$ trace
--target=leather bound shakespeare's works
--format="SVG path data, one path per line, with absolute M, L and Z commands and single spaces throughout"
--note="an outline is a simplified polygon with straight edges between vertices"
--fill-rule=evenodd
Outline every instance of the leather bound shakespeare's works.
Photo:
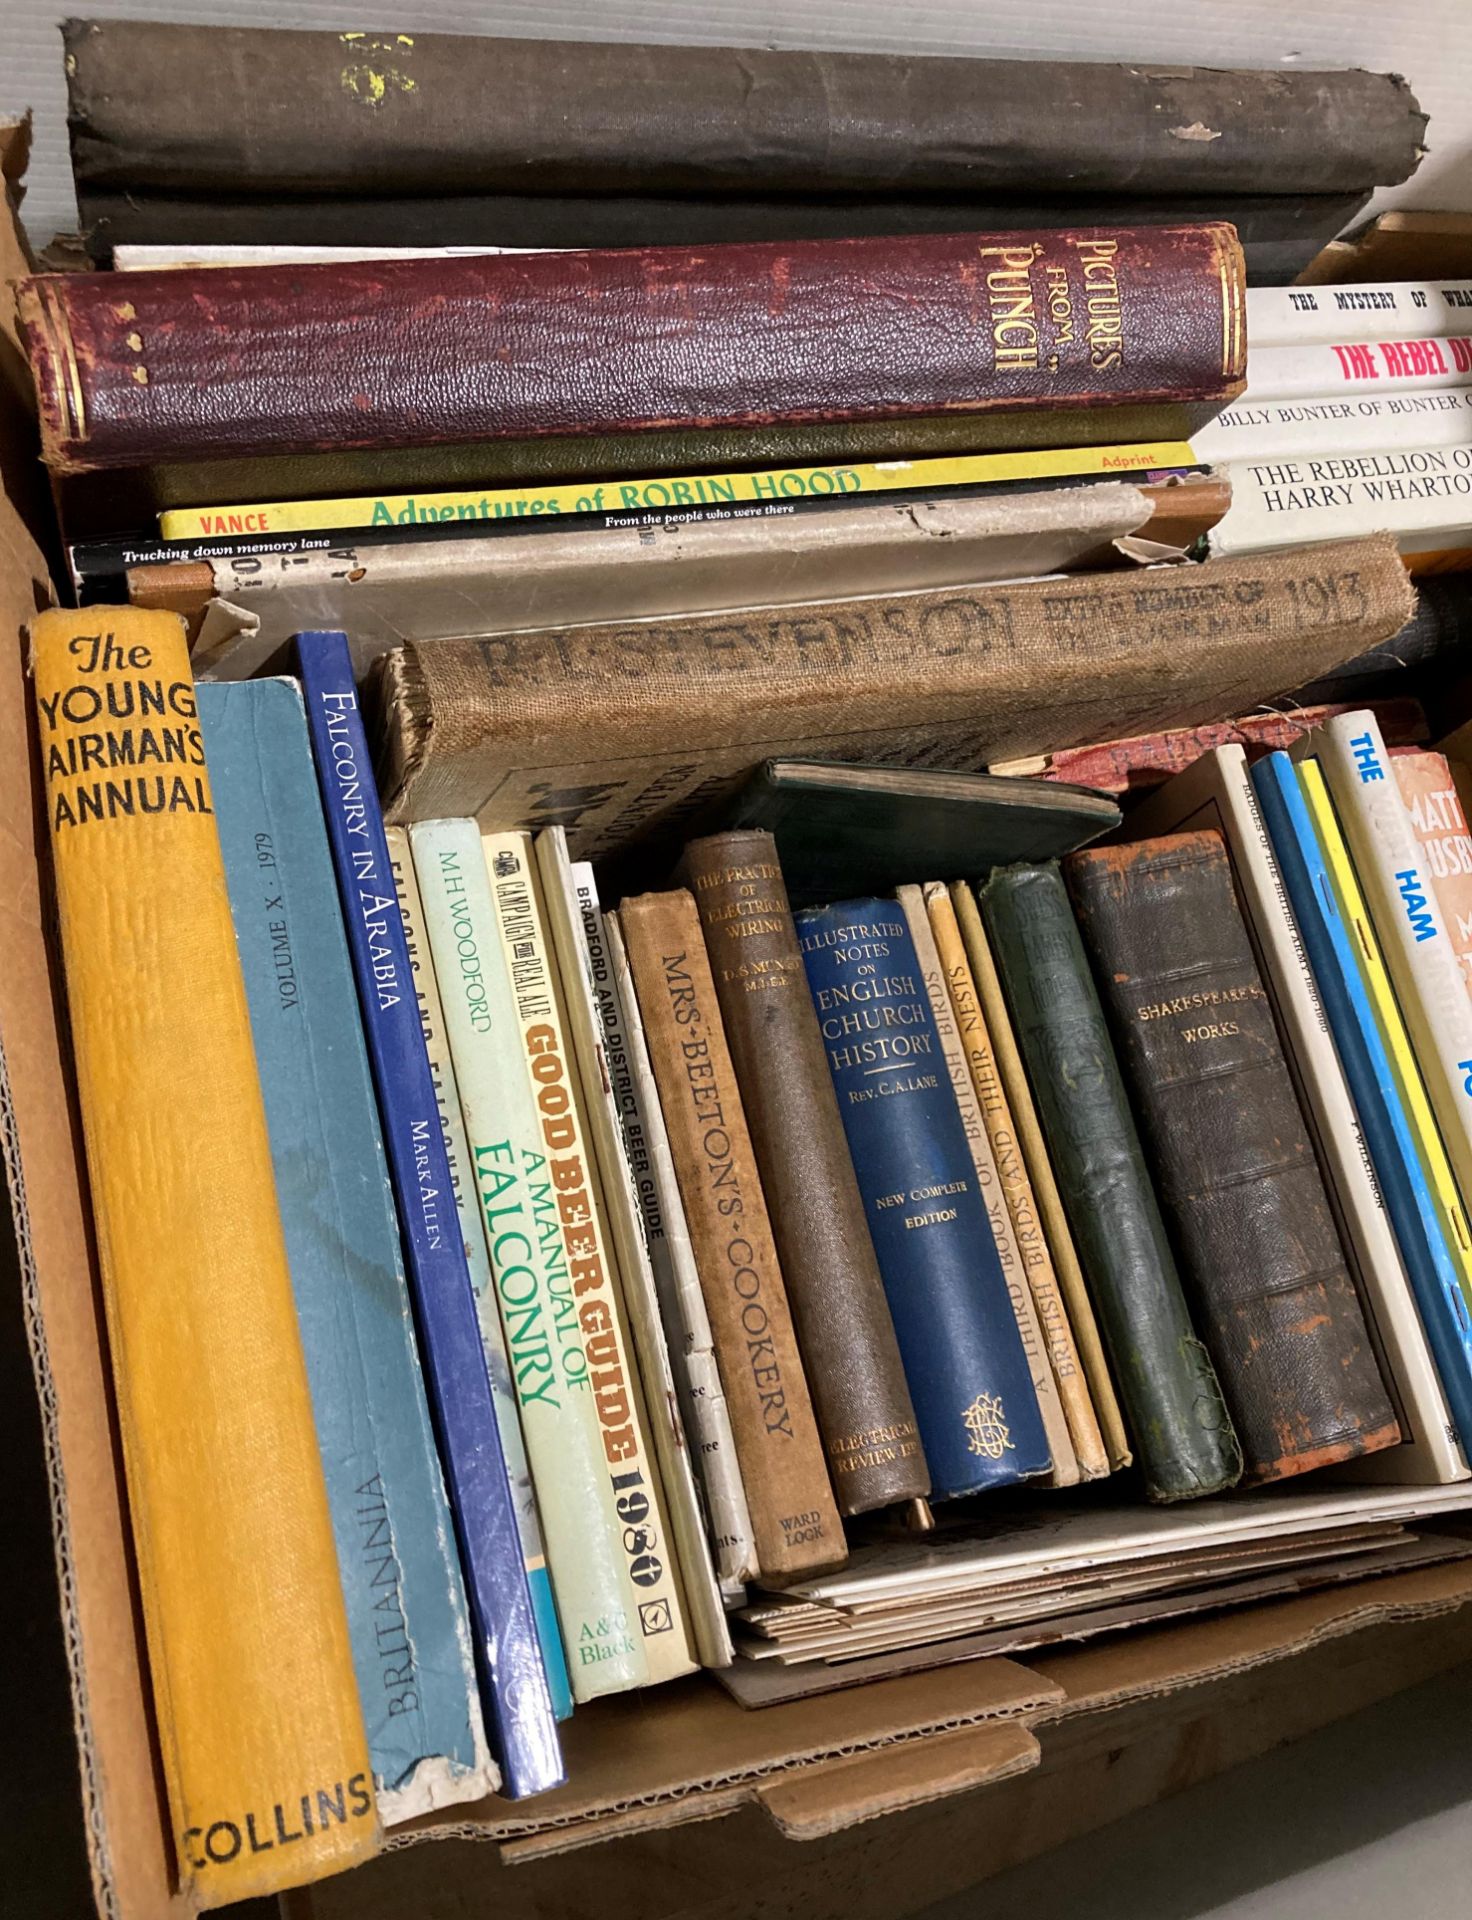
M 1141 1123 L 1200 1329 L 1217 1367 L 1251 1482 L 1271 1481 L 1394 1445 L 1401 1436 L 1377 1365 L 1236 896 L 1224 843 L 1216 833 L 1190 833 L 1072 856 L 1065 870 Z
M 1022 1273 L 1029 1289 L 1080 1477 L 1091 1480 L 1108 1474 L 1108 1461 L 1004 1089 L 963 941 L 956 907 L 944 883 L 928 883 L 923 891 L 935 944 L 981 1119 L 994 1159 Z
M 1089 965 L 1058 867 L 1050 865 L 999 870 L 979 892 L 981 908 L 1080 1255 L 1106 1337 L 1114 1373 L 1150 1498 L 1168 1502 L 1220 1491 L 1238 1481 L 1243 1459 L 1211 1360 L 1192 1323 Z
M 728 1047 L 731 1053 L 840 1512 L 854 1514 L 926 1494 L 929 1480 L 894 1329 L 827 1063 L 772 835 L 745 830 L 694 840 L 686 849 L 683 875 L 697 904 Z
M 1383 537 L 1201 565 L 821 603 L 810 607 L 412 645 L 386 655 L 378 691 L 386 803 L 396 820 L 472 814 L 485 826 L 565 824 L 574 857 L 594 858 L 722 799 L 757 764 L 771 758 L 822 758 L 915 768 L 979 769 L 993 760 L 1218 718 L 1307 680 L 1406 624 L 1414 598 L 1392 541 Z
M 33 665 L 70 1023 L 139 1589 L 181 1903 L 211 1907 L 297 1885 L 368 1858 L 378 1846 L 378 1815 L 243 983 L 182 623 L 172 614 L 99 609 L 43 613 L 32 627 Z
M 1193 226 L 954 234 L 686 248 L 450 255 L 297 266 L 135 272 L 122 289 L 111 274 L 50 274 L 22 283 L 19 309 L 39 394 L 45 458 L 59 472 L 177 462 L 496 445 L 525 479 L 529 445 L 570 473 L 715 463 L 728 443 L 736 464 L 778 464 L 804 448 L 815 458 L 997 445 L 1182 437 L 1241 389 L 1246 353 L 1243 263 L 1233 228 L 1221 222 Z M 495 477 L 487 452 L 479 480 Z
M 761 1578 L 778 1581 L 842 1564 L 847 1551 L 802 1364 L 736 1076 L 726 1041 L 695 902 L 685 891 L 627 899 L 618 912 L 717 1351 L 716 1355 L 746 1492 Z

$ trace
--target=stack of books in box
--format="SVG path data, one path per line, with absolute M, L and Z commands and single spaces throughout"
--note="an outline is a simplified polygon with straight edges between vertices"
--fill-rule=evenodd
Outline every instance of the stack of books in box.
M 1446 420 L 1460 417 L 1458 286 L 1373 297 L 1247 286 L 1253 256 L 1413 165 L 1423 121 L 1401 82 L 1371 74 L 1231 76 L 925 60 L 906 93 L 881 59 L 268 33 L 233 67 L 223 30 L 75 23 L 68 29 L 77 179 L 103 270 L 28 279 L 18 306 L 78 601 L 33 623 L 36 727 L 132 1531 L 179 1882 L 203 1906 L 305 1883 L 369 1856 L 406 1821 L 564 1781 L 563 1723 L 707 1669 L 746 1705 L 1467 1555 L 1467 1540 L 1417 1523 L 1472 1500 L 1472 845 L 1462 808 L 1472 751 L 1445 683 L 1466 608 L 1445 582 L 1420 606 L 1387 519 L 1238 537 L 1272 430 L 1355 415 L 1328 375 L 1382 378 Z M 1070 85 L 1068 116 L 1027 115 L 1035 167 L 973 202 L 1000 110 Z M 1112 147 L 1155 153 L 1210 108 L 1228 138 L 1180 141 L 1173 195 L 1130 199 Z M 488 53 L 522 75 L 492 125 L 459 94 Z M 202 82 L 160 147 L 157 85 L 188 53 Z M 736 81 L 757 58 L 770 82 L 759 114 Z

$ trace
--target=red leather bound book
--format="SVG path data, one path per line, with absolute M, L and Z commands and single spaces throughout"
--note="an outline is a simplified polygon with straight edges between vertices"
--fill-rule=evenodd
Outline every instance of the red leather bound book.
M 1275 750 L 1287 750 L 1308 733 L 1340 714 L 1361 710 L 1367 702 L 1308 705 L 1248 714 L 1224 721 L 1064 749 L 1029 759 L 997 762 L 987 769 L 993 776 L 1030 776 L 1113 795 L 1156 789 L 1218 747 L 1229 744 L 1243 746 L 1252 759 Z M 1370 702 L 1388 747 L 1412 747 L 1431 738 L 1426 715 L 1419 701 L 1408 697 Z
M 677 463 L 710 429 L 805 429 L 808 449 L 836 428 L 842 453 L 1005 442 L 1007 417 L 1077 411 L 1076 439 L 1115 439 L 1120 409 L 1159 406 L 1172 429 L 1190 428 L 1240 390 L 1246 355 L 1242 263 L 1234 228 L 1214 223 L 1170 228 L 938 235 L 602 252 L 448 257 L 324 265 L 41 276 L 22 284 L 19 310 L 40 396 L 46 460 L 61 472 L 182 460 L 558 439 L 584 443 L 637 441 L 652 461 Z

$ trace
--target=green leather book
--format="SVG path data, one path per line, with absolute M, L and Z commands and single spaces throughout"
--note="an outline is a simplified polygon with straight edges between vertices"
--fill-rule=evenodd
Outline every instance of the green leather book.
M 976 879 L 1000 864 L 1056 860 L 1117 827 L 1122 816 L 1113 799 L 1080 786 L 984 774 L 776 759 L 762 763 L 733 797 L 723 802 L 704 830 L 759 829 L 774 835 L 785 882 L 794 908 L 852 896 L 885 895 L 925 873 Z
M 1053 864 L 1003 868 L 977 891 L 1046 1140 L 1151 1500 L 1173 1501 L 1221 1491 L 1235 1483 L 1242 1469 L 1242 1455 L 1210 1360 L 1193 1327 L 1086 955 L 1058 866 Z

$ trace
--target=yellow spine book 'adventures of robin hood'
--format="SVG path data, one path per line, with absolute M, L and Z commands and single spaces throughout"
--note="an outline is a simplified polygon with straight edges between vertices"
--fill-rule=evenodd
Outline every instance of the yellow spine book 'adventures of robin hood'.
M 378 1846 L 378 1818 L 241 975 L 182 622 L 172 614 L 102 608 L 42 614 L 31 627 L 35 688 L 78 1086 L 154 1700 L 181 1889 L 206 1908 L 298 1885 L 365 1859 Z
M 169 541 L 282 535 L 347 529 L 368 530 L 443 523 L 490 522 L 597 513 L 679 512 L 683 510 L 983 484 L 1005 485 L 1048 479 L 1132 476 L 1196 464 L 1191 445 L 1179 439 L 1112 446 L 997 452 L 775 469 L 611 479 L 601 485 L 580 479 L 565 485 L 459 489 L 168 509 L 159 515 L 159 538 Z

